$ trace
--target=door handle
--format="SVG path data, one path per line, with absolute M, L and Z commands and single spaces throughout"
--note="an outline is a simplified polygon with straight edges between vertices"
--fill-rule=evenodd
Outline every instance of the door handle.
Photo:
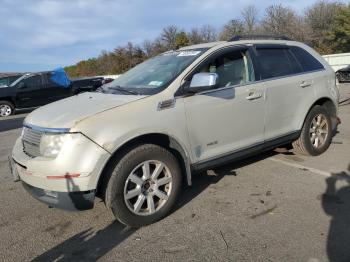
M 262 93 L 256 93 L 252 91 L 251 91 L 246 98 L 247 100 L 251 100 L 258 99 L 262 97 Z
M 303 81 L 302 81 L 300 85 L 300 87 L 304 88 L 307 87 L 311 86 L 313 84 L 311 82 Z

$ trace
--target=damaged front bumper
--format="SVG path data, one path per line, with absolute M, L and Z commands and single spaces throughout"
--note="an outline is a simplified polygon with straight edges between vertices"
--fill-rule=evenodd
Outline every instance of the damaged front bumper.
M 72 142 L 70 149 L 63 150 L 56 158 L 34 157 L 28 156 L 23 150 L 23 145 L 20 137 L 17 141 L 13 149 L 12 155 L 9 159 L 10 170 L 13 176 L 15 181 L 21 181 L 25 189 L 36 199 L 52 207 L 56 207 L 67 210 L 85 210 L 93 207 L 97 183 L 104 166 L 110 156 L 108 152 L 81 134 L 80 138 Z
M 22 181 L 23 186 L 28 193 L 36 199 L 46 204 L 50 207 L 58 208 L 70 211 L 80 211 L 85 210 L 92 209 L 94 205 L 95 192 L 94 190 L 90 191 L 80 192 L 58 192 L 54 191 L 46 190 L 32 186 Z

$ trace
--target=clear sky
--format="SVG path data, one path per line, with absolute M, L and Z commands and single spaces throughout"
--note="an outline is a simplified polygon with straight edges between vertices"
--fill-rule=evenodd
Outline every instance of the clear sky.
M 164 0 L 67 0 L 0 0 L 0 72 L 49 70 L 59 66 L 72 65 L 83 59 L 97 56 L 103 50 L 110 50 L 129 41 L 141 43 L 146 39 L 152 39 L 160 34 L 162 28 L 173 24 L 186 31 L 192 27 L 209 24 L 218 29 L 230 19 L 239 17 L 243 7 L 254 3 L 262 16 L 264 8 L 272 4 L 281 3 L 292 8 L 301 13 L 316 0 L 283 0 L 279 1 L 267 0 L 172 0 L 168 1 Z

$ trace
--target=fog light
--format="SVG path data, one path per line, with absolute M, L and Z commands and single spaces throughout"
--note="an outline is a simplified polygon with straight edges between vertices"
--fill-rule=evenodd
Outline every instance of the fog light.
M 44 192 L 47 196 L 55 198 L 57 198 L 58 195 L 57 192 L 52 191 L 48 190 L 44 190 Z

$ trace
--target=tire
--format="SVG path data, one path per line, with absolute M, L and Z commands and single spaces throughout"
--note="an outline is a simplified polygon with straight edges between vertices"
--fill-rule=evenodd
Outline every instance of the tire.
M 107 207 L 111 209 L 116 218 L 122 223 L 131 227 L 141 227 L 155 222 L 166 216 L 170 211 L 173 206 L 180 191 L 182 176 L 180 167 L 178 161 L 174 155 L 164 148 L 153 144 L 145 144 L 129 150 L 116 164 L 110 176 L 105 193 L 105 202 Z M 153 175 L 157 174 L 156 169 L 161 171 L 156 179 L 152 179 Z M 150 172 L 145 172 L 147 165 Z M 147 180 L 147 173 L 151 174 Z M 164 181 L 169 183 L 161 185 Z M 161 164 L 165 165 L 162 168 Z
M 311 109 L 306 118 L 303 126 L 301 132 L 300 137 L 295 141 L 293 143 L 294 152 L 299 154 L 306 155 L 316 156 L 321 154 L 327 150 L 331 143 L 332 137 L 332 128 L 330 115 L 324 107 L 319 105 L 316 105 Z
M 3 100 L 5 101 L 0 101 L 0 117 L 4 117 L 9 116 L 14 114 L 14 106 L 11 102 L 7 101 Z

